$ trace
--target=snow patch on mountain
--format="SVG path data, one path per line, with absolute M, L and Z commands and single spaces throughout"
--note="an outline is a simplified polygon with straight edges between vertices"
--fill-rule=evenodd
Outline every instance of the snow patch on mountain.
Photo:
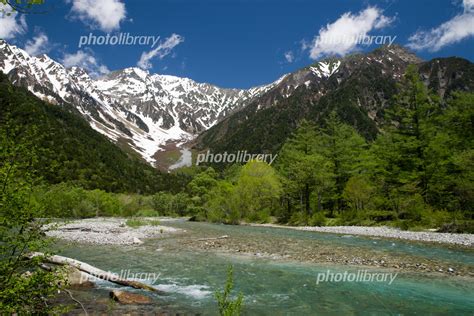
M 211 127 L 226 116 L 240 109 L 281 83 L 285 76 L 271 84 L 252 88 L 247 90 L 239 89 L 224 89 L 205 83 L 199 83 L 187 78 L 156 74 L 134 67 L 112 72 L 100 78 L 92 79 L 84 69 L 77 67 L 67 68 L 45 55 L 34 57 L 23 50 L 0 39 L 0 70 L 7 75 L 14 84 L 25 87 L 39 98 L 54 104 L 71 104 L 89 122 L 90 126 L 115 142 L 127 143 L 149 163 L 154 164 L 154 154 L 166 143 L 171 141 L 181 144 L 193 139 L 199 133 Z
M 341 61 L 337 61 L 333 63 L 329 62 L 320 62 L 315 65 L 316 66 L 311 66 L 310 68 L 313 73 L 320 78 L 327 78 L 337 72 L 341 63 Z

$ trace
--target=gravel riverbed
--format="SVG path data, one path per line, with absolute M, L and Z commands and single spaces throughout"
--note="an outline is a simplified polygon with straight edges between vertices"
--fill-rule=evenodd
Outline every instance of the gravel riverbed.
M 473 246 L 474 242 L 474 234 L 436 233 L 438 232 L 422 232 L 404 231 L 390 227 L 375 227 L 353 226 L 330 226 L 324 227 L 302 226 L 288 226 L 269 224 L 250 224 L 253 226 L 257 226 L 285 228 L 307 231 L 353 235 L 358 235 L 378 237 L 399 239 L 428 242 L 451 244 L 467 246 Z
M 48 236 L 74 242 L 97 244 L 111 244 L 120 245 L 141 244 L 143 239 L 164 236 L 174 233 L 184 232 L 183 230 L 163 225 L 148 225 L 135 228 L 126 225 L 127 219 L 119 218 L 91 218 L 87 219 L 75 220 L 70 222 L 50 224 L 46 233 Z M 159 218 L 160 224 L 173 219 Z M 145 217 L 143 220 L 147 220 Z

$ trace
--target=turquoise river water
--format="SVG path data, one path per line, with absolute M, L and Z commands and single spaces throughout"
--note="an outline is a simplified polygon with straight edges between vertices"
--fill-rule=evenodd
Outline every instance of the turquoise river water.
M 378 268 L 293 262 L 289 261 L 195 250 L 179 246 L 183 239 L 169 237 L 148 240 L 141 246 L 81 245 L 61 244 L 60 253 L 94 265 L 102 269 L 119 273 L 126 271 L 144 273 L 160 273 L 154 285 L 170 294 L 163 296 L 158 296 L 140 291 L 143 295 L 153 295 L 154 305 L 140 308 L 137 313 L 153 312 L 159 310 L 188 314 L 217 315 L 217 309 L 213 292 L 222 288 L 225 282 L 227 268 L 230 263 L 234 267 L 235 291 L 244 293 L 244 315 L 474 315 L 474 278 L 409 272 L 400 272 L 391 285 L 385 282 L 317 282 L 317 273 L 324 273 L 329 269 L 333 272 L 356 272 L 362 269 L 371 271 L 392 272 Z M 281 228 L 218 225 L 177 221 L 169 225 L 186 229 L 185 238 L 210 235 L 215 236 L 226 234 L 235 239 L 245 238 L 264 243 L 274 242 L 282 236 L 305 242 L 316 241 L 326 245 L 345 246 L 358 251 L 370 249 L 429 259 L 435 259 L 474 267 L 474 253 L 472 249 L 466 249 L 390 240 L 299 231 Z M 99 304 L 97 297 L 106 296 L 109 290 L 117 286 L 101 280 L 97 289 L 78 295 L 86 300 L 86 305 L 94 300 Z

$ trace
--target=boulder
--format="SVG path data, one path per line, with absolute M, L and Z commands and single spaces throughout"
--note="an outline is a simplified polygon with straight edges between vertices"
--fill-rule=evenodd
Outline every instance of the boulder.
M 144 242 L 142 241 L 136 237 L 134 237 L 133 240 L 133 244 L 141 244 Z
M 150 304 L 152 300 L 148 297 L 144 295 L 137 294 L 124 291 L 120 290 L 114 290 L 109 293 L 109 294 L 111 298 L 120 303 L 125 304 Z

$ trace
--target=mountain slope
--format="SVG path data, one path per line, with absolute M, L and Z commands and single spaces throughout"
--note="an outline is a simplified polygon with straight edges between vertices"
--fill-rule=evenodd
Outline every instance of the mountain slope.
M 75 107 L 94 129 L 105 135 L 114 142 L 126 144 L 136 151 L 148 162 L 154 163 L 153 155 L 167 142 L 183 143 L 193 138 L 199 133 L 211 127 L 224 117 L 247 104 L 270 89 L 274 84 L 245 90 L 233 89 L 224 89 L 208 84 L 202 84 L 186 78 L 151 74 L 138 68 L 129 68 L 113 72 L 101 78 L 95 79 L 90 77 L 85 70 L 75 67 L 67 68 L 45 55 L 36 57 L 30 56 L 23 50 L 0 39 L 0 70 L 7 75 L 14 84 L 26 88 L 40 98 L 51 103 L 60 105 L 69 104 Z
M 335 111 L 343 121 L 353 126 L 368 139 L 374 139 L 383 120 L 384 109 L 390 104 L 393 95 L 397 93 L 398 85 L 409 64 L 417 64 L 426 85 L 443 97 L 448 96 L 451 91 L 457 89 L 474 90 L 473 64 L 466 60 L 458 58 L 435 59 L 429 62 L 424 62 L 413 54 L 399 46 L 379 48 L 368 54 L 357 54 L 337 59 L 329 59 L 315 64 L 287 76 L 277 85 L 241 110 L 231 115 L 199 136 L 194 144 L 197 149 L 209 148 L 214 151 L 227 151 L 246 150 L 254 152 L 277 152 L 284 141 L 293 131 L 303 118 L 322 124 L 331 111 Z M 319 69 L 326 68 L 325 77 Z M 287 91 L 291 92 L 288 96 Z
M 85 120 L 75 113 L 74 107 L 67 105 L 60 107 L 40 100 L 25 89 L 13 86 L 5 75 L 0 74 L 0 128 L 3 133 L 11 135 L 17 145 L 21 143 L 28 134 L 28 142 L 33 142 L 39 151 L 38 160 L 33 168 L 49 183 L 71 182 L 87 189 L 98 188 L 114 192 L 135 192 L 150 193 L 162 190 L 178 190 L 185 180 L 173 175 L 162 173 L 141 161 L 136 153 L 127 154 L 112 143 L 105 137 L 92 129 Z

